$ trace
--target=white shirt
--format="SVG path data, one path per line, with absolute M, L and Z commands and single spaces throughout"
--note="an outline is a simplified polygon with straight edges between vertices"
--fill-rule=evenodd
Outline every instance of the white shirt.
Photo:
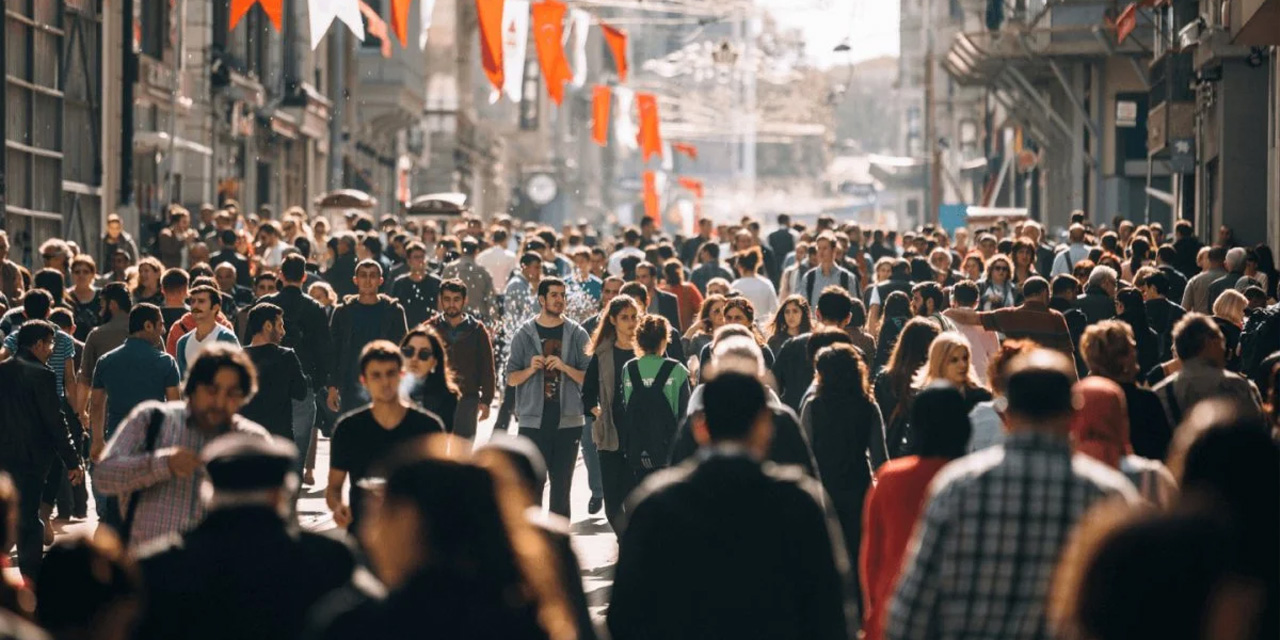
M 492 279 L 494 292 L 504 292 L 512 271 L 516 268 L 518 261 L 514 253 L 503 247 L 494 245 L 477 255 L 475 262 L 488 271 Z
M 741 292 L 745 298 L 751 302 L 755 310 L 756 325 L 765 326 L 771 321 L 778 308 L 778 300 L 775 289 L 770 281 L 758 275 L 747 277 L 741 277 L 730 284 L 731 289 Z
M 213 344 L 217 342 L 220 333 L 219 326 L 217 324 L 202 341 L 198 339 L 198 329 L 193 329 L 189 340 L 187 340 L 183 356 L 185 358 L 187 367 L 192 365 L 200 351 L 204 346 Z
M 642 261 L 646 258 L 644 251 L 636 247 L 625 247 L 611 254 L 608 261 L 608 270 L 611 275 L 618 276 L 622 276 L 623 272 L 622 267 L 622 260 L 629 256 L 634 256 Z
M 270 269 L 276 269 L 280 267 L 284 257 L 284 252 L 291 246 L 282 241 L 278 241 L 275 245 L 265 248 L 261 260 L 263 266 Z

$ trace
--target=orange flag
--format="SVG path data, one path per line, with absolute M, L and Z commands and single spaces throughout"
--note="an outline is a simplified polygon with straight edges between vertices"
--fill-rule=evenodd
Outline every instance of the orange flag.
M 654 153 L 662 159 L 662 142 L 659 121 L 658 105 L 656 96 L 649 93 L 637 93 L 636 97 L 640 118 L 640 127 L 637 139 L 642 153 L 642 158 L 646 163 Z
M 653 170 L 646 170 L 643 175 L 643 198 L 644 202 L 645 216 L 653 220 L 656 226 L 661 227 L 659 196 L 657 191 L 656 174 Z
M 1116 21 L 1116 38 L 1118 44 L 1122 44 L 1125 40 L 1135 29 L 1137 25 L 1137 17 L 1136 12 L 1138 7 L 1138 3 L 1133 3 L 1126 7 L 1118 17 Z
M 407 26 L 411 0 L 391 0 L 391 8 L 390 23 L 392 29 L 403 48 L 407 46 Z
M 686 177 L 680 177 L 678 180 L 679 185 L 683 188 L 691 192 L 698 200 L 702 200 L 704 196 L 704 185 L 702 181 L 698 179 Z
M 366 30 L 367 35 L 379 39 L 381 43 L 380 50 L 381 55 L 385 58 L 390 58 L 392 53 L 388 30 L 386 22 L 382 20 L 378 12 L 373 9 L 364 1 L 359 0 L 359 8 L 367 23 Z
M 502 34 L 503 10 L 504 0 L 476 0 L 478 19 L 481 41 L 482 65 L 490 82 L 496 90 L 501 91 L 504 85 L 503 41 Z
M 698 150 L 695 145 L 688 143 L 677 142 L 671 144 L 673 151 L 674 151 L 685 155 L 693 160 L 698 160 Z
M 628 35 L 626 31 L 606 24 L 602 22 L 600 28 L 612 53 L 620 82 L 626 83 L 628 71 L 627 49 Z
M 253 5 L 258 4 L 269 18 L 278 33 L 282 28 L 283 0 L 231 0 L 229 14 L 229 25 L 228 30 L 234 30 L 238 23 Z
M 596 85 L 593 90 L 592 110 L 593 118 L 592 140 L 600 146 L 607 146 L 612 92 L 609 86 L 603 85 Z
M 563 49 L 563 23 L 568 7 L 559 0 L 544 0 L 532 5 L 532 24 L 539 61 L 548 92 L 554 102 L 558 105 L 562 104 L 564 93 L 564 86 L 573 76 Z

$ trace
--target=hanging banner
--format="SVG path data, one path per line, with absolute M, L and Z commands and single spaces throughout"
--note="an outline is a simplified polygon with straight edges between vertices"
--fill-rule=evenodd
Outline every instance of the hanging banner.
M 543 78 L 550 96 L 557 105 L 562 104 L 564 96 L 564 86 L 572 77 L 563 47 L 563 25 L 568 6 L 558 0 L 542 0 L 532 5 L 531 19 L 535 42 Z
M 658 104 L 656 96 L 650 93 L 637 93 L 636 98 L 640 119 L 640 125 L 638 139 L 643 161 L 647 162 L 652 155 L 658 155 L 661 159 L 663 154 L 659 120 Z
M 508 0 L 503 17 L 503 36 L 504 86 L 502 91 L 513 103 L 520 104 L 523 98 L 523 86 L 525 82 L 525 68 L 528 37 L 530 4 L 528 0 Z M 495 103 L 501 95 L 495 92 L 491 96 L 491 103 Z
M 268 17 L 277 32 L 281 32 L 283 11 L 283 0 L 231 0 L 229 11 L 229 25 L 228 30 L 234 30 L 238 23 L 254 4 L 258 4 Z
M 633 151 L 638 148 L 638 133 L 635 122 L 632 117 L 635 100 L 635 92 L 628 87 L 618 86 L 613 89 L 617 100 L 615 122 L 614 121 L 615 139 L 621 148 Z
M 491 84 L 496 90 L 501 90 L 504 85 L 504 69 L 502 43 L 503 0 L 476 0 L 478 20 L 480 33 L 480 45 L 482 57 L 482 65 Z
M 627 31 L 613 27 L 602 22 L 600 27 L 615 61 L 615 66 L 620 82 L 626 83 L 628 74 L 628 62 L 627 58 L 628 36 Z
M 593 90 L 592 111 L 593 116 L 592 139 L 599 146 L 607 146 L 609 125 L 609 121 L 612 93 L 609 87 L 604 85 L 596 85 Z
M 358 0 L 310 0 L 308 9 L 310 28 L 310 40 L 311 48 L 315 50 L 335 19 L 341 20 L 358 40 L 363 41 L 365 36 Z
M 690 143 L 676 142 L 671 145 L 673 151 L 684 155 L 693 160 L 698 160 L 698 150 L 696 146 Z
M 392 54 L 390 36 L 386 22 L 382 20 L 381 16 L 366 3 L 362 0 L 358 1 L 360 12 L 368 24 L 367 35 L 376 38 L 380 39 L 380 53 L 385 58 L 390 58 Z
M 678 177 L 678 184 L 683 188 L 691 192 L 699 202 L 704 198 L 704 185 L 702 181 L 698 179 L 686 177 Z
M 435 5 L 435 0 L 420 0 L 420 17 L 420 32 L 418 42 L 419 50 L 425 50 L 428 40 L 429 31 L 432 24 Z
M 573 8 L 570 12 L 570 23 L 572 27 L 572 78 L 571 85 L 576 89 L 580 89 L 585 86 L 588 74 L 587 44 L 592 18 L 591 14 L 584 10 Z
M 643 173 L 643 196 L 645 216 L 653 220 L 656 226 L 661 227 L 660 207 L 656 172 L 648 170 Z
M 407 47 L 407 29 L 411 0 L 390 0 L 391 9 L 390 24 L 393 32 L 399 41 L 402 47 Z

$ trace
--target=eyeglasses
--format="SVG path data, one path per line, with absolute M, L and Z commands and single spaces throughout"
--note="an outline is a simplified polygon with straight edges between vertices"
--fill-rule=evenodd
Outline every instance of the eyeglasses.
M 401 355 L 407 359 L 416 359 L 424 362 L 429 360 L 434 357 L 434 352 L 430 347 L 426 347 L 416 350 L 412 347 L 407 346 L 401 348 Z

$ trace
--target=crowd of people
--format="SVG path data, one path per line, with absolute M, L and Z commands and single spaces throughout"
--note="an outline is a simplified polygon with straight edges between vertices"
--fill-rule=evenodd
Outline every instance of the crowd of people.
M 1280 312 L 1277 265 L 1268 246 L 1238 246 L 1227 228 L 1205 245 L 1189 223 L 1139 225 L 1119 217 L 1101 225 L 1077 211 L 1058 240 L 1031 220 L 960 229 L 871 230 L 824 215 L 805 225 L 782 215 L 767 235 L 758 220 L 698 221 L 692 234 L 668 235 L 648 219 L 608 237 L 586 222 L 557 229 L 500 215 L 436 222 L 352 212 L 333 220 L 300 209 L 247 211 L 231 200 L 193 213 L 175 205 L 154 241 L 141 247 L 111 215 L 98 248 L 48 239 L 31 265 L 14 261 L 0 232 L 0 550 L 16 549 L 18 580 L 0 580 L 0 638 L 393 638 L 416 627 L 442 638 L 544 639 L 879 638 L 1276 638 L 1280 632 Z M 604 610 L 589 609 L 568 523 L 579 512 L 602 516 L 618 540 L 617 560 Z M 314 534 L 299 527 L 298 501 L 304 486 L 321 493 L 336 530 Z M 55 536 L 53 522 L 91 518 L 99 523 L 94 536 Z M 591 497 L 572 504 L 579 459 Z M 328 477 L 316 477 L 316 451 L 327 440 Z

